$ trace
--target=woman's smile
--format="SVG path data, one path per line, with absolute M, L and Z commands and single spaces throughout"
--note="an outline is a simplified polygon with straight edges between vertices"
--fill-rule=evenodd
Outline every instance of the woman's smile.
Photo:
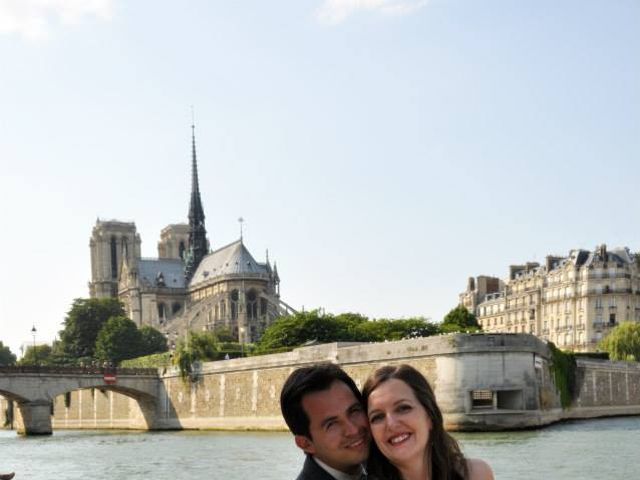
M 413 391 L 404 381 L 397 379 L 389 379 L 377 387 L 370 395 L 368 399 L 368 413 L 372 435 L 382 454 L 401 469 L 402 465 L 406 465 L 417 462 L 422 463 L 427 459 L 429 438 L 432 422 L 423 406 L 417 399 Z

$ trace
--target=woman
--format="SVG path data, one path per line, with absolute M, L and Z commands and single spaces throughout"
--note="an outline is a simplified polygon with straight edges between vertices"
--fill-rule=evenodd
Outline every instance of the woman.
M 455 439 L 444 430 L 442 413 L 436 403 L 434 393 L 423 375 L 411 366 L 406 365 L 388 366 L 377 369 L 364 385 L 363 392 L 372 434 L 375 443 L 372 447 L 369 463 L 370 474 L 382 480 L 494 480 L 491 468 L 483 460 L 465 459 Z

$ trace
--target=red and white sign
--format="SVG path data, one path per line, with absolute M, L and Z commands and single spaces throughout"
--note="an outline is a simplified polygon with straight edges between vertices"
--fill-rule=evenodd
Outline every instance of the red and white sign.
M 114 373 L 104 373 L 103 380 L 104 378 L 105 383 L 110 384 L 115 384 L 117 379 L 116 374 Z

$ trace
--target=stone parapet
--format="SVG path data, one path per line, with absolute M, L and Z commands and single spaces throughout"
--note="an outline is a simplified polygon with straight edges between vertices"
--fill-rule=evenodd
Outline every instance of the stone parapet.
M 590 418 L 595 416 L 640 414 L 640 366 L 635 364 L 585 359 L 578 359 L 576 399 L 569 409 L 562 410 L 550 367 L 551 357 L 546 344 L 532 335 L 498 334 L 457 334 L 382 343 L 335 343 L 299 348 L 286 353 L 209 362 L 196 366 L 190 379 L 183 379 L 176 368 L 159 369 L 154 395 L 128 395 L 126 388 L 91 388 L 78 391 L 77 386 L 53 401 L 53 428 L 110 428 L 284 430 L 279 403 L 280 390 L 288 375 L 296 368 L 317 363 L 331 362 L 341 365 L 361 387 L 372 372 L 382 365 L 408 363 L 422 372 L 432 385 L 449 430 L 505 430 L 540 427 L 563 419 Z

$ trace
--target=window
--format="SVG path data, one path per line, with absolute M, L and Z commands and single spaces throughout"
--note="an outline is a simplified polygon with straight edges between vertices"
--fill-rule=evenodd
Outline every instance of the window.
M 118 274 L 117 267 L 118 269 L 117 254 L 117 247 L 116 240 L 115 236 L 112 236 L 110 245 L 111 263 L 111 279 L 117 279 Z
M 257 295 L 255 290 L 251 289 L 246 293 L 247 307 L 247 317 L 250 319 L 256 319 L 258 316 L 258 310 Z
M 489 390 L 473 390 L 471 393 L 471 406 L 472 410 L 493 409 L 493 391 Z
M 239 294 L 238 290 L 232 290 L 231 293 L 230 297 L 231 319 L 235 321 L 238 317 L 238 304 Z

